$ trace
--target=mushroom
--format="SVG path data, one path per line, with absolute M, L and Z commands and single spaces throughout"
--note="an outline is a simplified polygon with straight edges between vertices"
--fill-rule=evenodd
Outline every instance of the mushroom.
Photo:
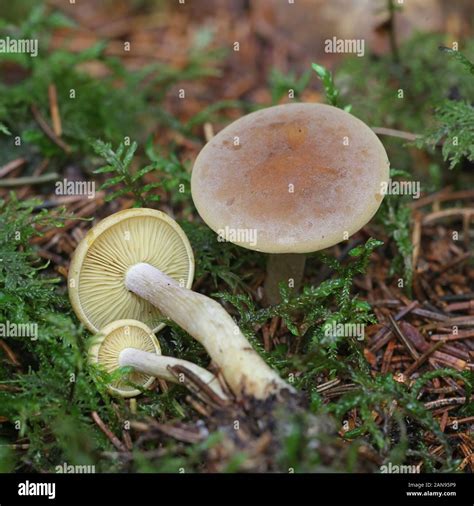
M 220 237 L 243 247 L 270 254 L 264 290 L 266 302 L 271 304 L 279 301 L 278 282 L 292 280 L 297 290 L 303 274 L 306 253 L 321 250 L 347 239 L 366 224 L 375 214 L 383 199 L 383 184 L 389 180 L 389 162 L 384 147 L 372 130 L 356 117 L 336 107 L 312 103 L 299 103 L 274 106 L 246 115 L 227 126 L 209 141 L 198 155 L 193 167 L 191 184 L 192 198 L 201 217 Z
M 192 249 L 186 236 L 177 223 L 164 213 L 150 209 L 130 209 L 119 212 L 104 219 L 86 234 L 75 251 L 69 270 L 69 289 L 70 299 L 75 312 L 88 329 L 95 333 L 108 324 L 119 319 L 134 319 L 144 322 L 156 331 L 163 326 L 162 317 L 166 316 L 175 322 L 203 345 L 222 374 L 231 390 L 238 399 L 246 395 L 259 399 L 264 399 L 285 389 L 294 390 L 273 371 L 253 349 L 231 317 L 216 301 L 189 289 L 192 283 L 194 264 Z
M 107 217 L 90 230 L 77 247 L 70 265 L 68 282 L 71 304 L 78 317 L 91 332 L 96 333 L 106 325 L 116 320 L 127 318 L 144 322 L 157 332 L 164 327 L 163 316 L 158 308 L 130 292 L 124 282 L 128 268 L 144 261 L 166 273 L 184 287 L 188 288 L 192 286 L 194 271 L 194 258 L 191 246 L 184 232 L 174 220 L 162 212 L 145 208 L 123 210 Z
M 109 385 L 109 389 L 113 394 L 124 397 L 130 397 L 138 395 L 141 391 L 130 386 L 129 383 L 137 384 L 144 388 L 148 388 L 153 382 L 157 378 L 176 383 L 183 383 L 185 374 L 191 378 L 190 384 L 194 386 L 205 385 L 217 400 L 223 402 L 228 402 L 229 398 L 222 388 L 216 376 L 205 369 L 191 362 L 172 357 L 162 356 L 159 342 L 150 328 L 143 323 L 132 319 L 126 319 L 113 322 L 105 326 L 97 336 L 89 351 L 90 362 L 102 366 L 108 373 L 112 373 L 121 367 L 130 366 L 134 369 L 125 382 L 122 378 Z M 199 395 L 202 390 L 193 388 Z

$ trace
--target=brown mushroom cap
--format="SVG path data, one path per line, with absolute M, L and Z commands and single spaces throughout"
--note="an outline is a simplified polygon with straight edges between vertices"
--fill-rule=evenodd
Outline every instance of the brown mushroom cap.
M 342 241 L 365 225 L 373 216 L 382 202 L 382 183 L 389 180 L 389 162 L 384 147 L 372 130 L 356 117 L 335 107 L 321 104 L 299 103 L 275 106 L 249 114 L 232 123 L 216 135 L 201 151 L 194 164 L 191 184 L 193 200 L 199 213 L 208 226 L 228 240 L 247 248 L 270 253 L 304 253 L 320 250 Z

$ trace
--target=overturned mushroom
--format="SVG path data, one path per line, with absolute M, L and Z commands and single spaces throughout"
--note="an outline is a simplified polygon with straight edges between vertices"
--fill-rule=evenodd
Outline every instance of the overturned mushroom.
M 276 303 L 279 299 L 278 282 L 292 279 L 296 289 L 302 278 L 306 253 L 321 250 L 347 239 L 366 224 L 374 215 L 383 200 L 382 185 L 389 177 L 389 163 L 385 149 L 372 130 L 360 120 L 350 114 L 332 106 L 310 103 L 299 103 L 275 106 L 249 114 L 230 124 L 209 141 L 198 156 L 193 167 L 191 188 L 194 202 L 199 213 L 208 226 L 223 238 L 243 247 L 271 254 L 268 262 L 265 295 L 268 303 Z
M 185 234 L 176 222 L 163 212 L 145 208 L 124 210 L 107 217 L 90 230 L 77 247 L 70 265 L 68 284 L 71 303 L 78 317 L 91 332 L 96 333 L 108 323 L 125 318 L 138 320 L 147 324 L 156 332 L 166 325 L 162 322 L 163 316 L 158 308 L 130 292 L 124 281 L 129 267 L 145 261 L 179 282 L 183 287 L 191 288 L 194 274 L 194 258 L 191 246 Z
M 253 349 L 231 317 L 216 301 L 188 289 L 192 282 L 194 261 L 191 248 L 184 233 L 174 220 L 162 212 L 149 209 L 132 209 L 119 212 L 103 220 L 86 235 L 78 246 L 71 263 L 69 274 L 69 290 L 71 302 L 76 313 L 88 328 L 94 332 L 117 319 L 137 319 L 155 328 L 160 328 L 160 316 L 164 315 L 174 321 L 203 345 L 222 374 L 233 393 L 238 397 L 246 395 L 259 399 L 263 399 L 284 389 L 293 390 L 262 359 Z
M 184 378 L 187 374 L 189 379 L 187 385 L 199 395 L 203 395 L 203 387 L 209 390 L 214 397 L 221 402 L 227 402 L 229 398 L 222 388 L 216 376 L 205 369 L 191 362 L 172 357 L 162 356 L 159 343 L 152 331 L 148 326 L 138 321 L 129 319 L 115 321 L 105 326 L 98 335 L 89 351 L 90 361 L 103 367 L 107 372 L 112 373 L 120 367 L 131 366 L 135 371 L 125 380 L 118 380 L 109 386 L 109 390 L 114 394 L 124 397 L 131 397 L 139 394 L 140 390 L 130 387 L 129 383 L 139 385 L 143 388 L 148 388 L 156 377 L 175 383 L 184 383 Z

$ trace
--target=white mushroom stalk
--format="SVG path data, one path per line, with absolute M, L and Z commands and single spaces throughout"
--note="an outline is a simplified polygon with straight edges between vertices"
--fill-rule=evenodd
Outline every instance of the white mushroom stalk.
M 178 384 L 184 384 L 187 375 L 193 377 L 191 383 L 199 388 L 199 383 L 209 388 L 218 399 L 225 402 L 230 401 L 229 397 L 222 388 L 217 377 L 209 371 L 191 362 L 177 358 L 153 354 L 136 348 L 125 348 L 119 355 L 119 363 L 120 367 L 131 367 L 138 372 L 145 374 L 167 381 Z
M 251 346 L 231 317 L 219 303 L 203 295 L 181 287 L 179 283 L 151 265 L 144 263 L 140 263 L 131 267 L 126 274 L 125 284 L 128 289 L 150 303 L 175 322 L 203 345 L 221 372 L 233 393 L 239 398 L 245 395 L 260 399 L 264 399 L 273 394 L 277 394 L 284 389 L 292 391 L 291 387 L 279 377 L 277 373 L 267 365 Z

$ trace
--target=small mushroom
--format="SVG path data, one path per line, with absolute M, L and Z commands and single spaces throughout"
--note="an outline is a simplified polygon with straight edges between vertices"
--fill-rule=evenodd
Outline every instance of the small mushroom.
M 206 386 L 220 401 L 227 402 L 229 398 L 222 388 L 216 376 L 205 369 L 191 362 L 172 357 L 162 356 L 159 343 L 151 329 L 143 323 L 132 319 L 114 321 L 105 326 L 97 336 L 89 351 L 89 358 L 92 363 L 102 366 L 108 373 L 112 373 L 121 367 L 130 366 L 135 370 L 125 379 L 118 380 L 108 386 L 111 393 L 124 397 L 131 397 L 140 394 L 140 390 L 130 387 L 129 382 L 138 385 L 144 388 L 148 388 L 156 378 L 180 384 L 180 378 L 185 370 L 194 381 L 189 382 L 195 387 L 199 387 L 199 383 Z M 196 388 L 197 393 L 201 393 L 200 388 Z
M 194 269 L 193 255 L 188 239 L 177 223 L 164 213 L 149 209 L 131 209 L 119 212 L 104 219 L 86 234 L 75 251 L 69 270 L 69 292 L 72 305 L 79 318 L 94 333 L 113 321 L 121 319 L 135 319 L 143 322 L 156 330 L 162 327 L 162 315 L 170 318 L 203 345 L 222 374 L 233 393 L 239 398 L 246 395 L 259 399 L 263 399 L 284 389 L 294 390 L 272 370 L 253 349 L 231 317 L 219 303 L 205 296 L 190 290 Z
M 276 303 L 279 299 L 278 282 L 293 279 L 297 289 L 304 271 L 305 253 L 321 250 L 345 240 L 365 225 L 375 214 L 383 199 L 382 184 L 389 179 L 389 162 L 384 147 L 372 130 L 356 117 L 335 107 L 310 102 L 275 106 L 251 113 L 230 124 L 209 141 L 198 155 L 193 167 L 191 186 L 194 203 L 201 217 L 222 238 L 249 249 L 270 253 L 265 284 L 265 295 L 267 303 Z

